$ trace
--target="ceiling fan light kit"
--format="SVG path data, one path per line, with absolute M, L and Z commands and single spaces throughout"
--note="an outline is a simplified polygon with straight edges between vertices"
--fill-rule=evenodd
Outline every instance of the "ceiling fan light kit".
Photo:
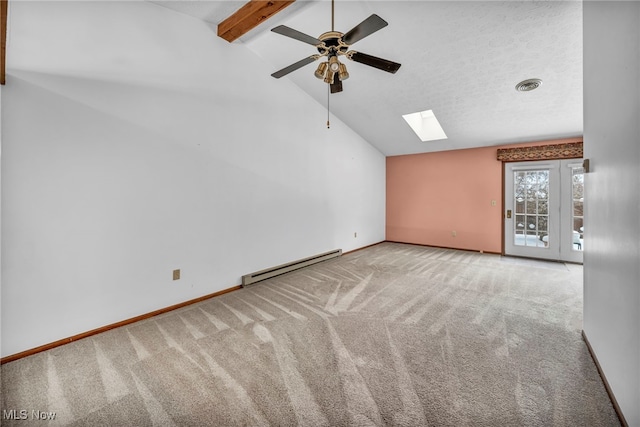
M 349 74 L 347 70 L 346 65 L 341 63 L 340 65 L 339 63 L 339 76 L 341 81 L 343 81 L 349 78 Z
M 317 38 L 313 37 L 291 28 L 283 25 L 275 27 L 271 31 L 303 42 L 312 45 L 317 49 L 318 53 L 303 59 L 272 74 L 273 78 L 280 78 L 321 58 L 327 58 L 327 60 L 320 63 L 314 73 L 317 78 L 322 80 L 330 86 L 330 93 L 342 92 L 342 82 L 350 77 L 345 63 L 340 62 L 339 57 L 343 57 L 393 74 L 400 68 L 401 64 L 355 51 L 349 50 L 351 45 L 385 27 L 389 24 L 376 14 L 373 14 L 345 34 L 333 30 L 322 34 Z M 334 6 L 332 1 L 332 28 L 334 23 L 333 14 Z
M 317 69 L 315 73 L 313 74 L 319 79 L 324 79 L 325 76 L 328 68 L 328 62 L 323 62 L 319 64 Z

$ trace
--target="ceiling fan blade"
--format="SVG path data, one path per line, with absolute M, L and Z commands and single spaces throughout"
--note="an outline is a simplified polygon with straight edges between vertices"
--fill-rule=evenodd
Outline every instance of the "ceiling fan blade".
M 323 43 L 322 41 L 318 39 L 286 26 L 281 25 L 271 29 L 271 31 L 309 44 L 316 46 Z
M 350 45 L 366 37 L 383 28 L 389 24 L 381 18 L 377 14 L 373 14 L 370 16 L 355 27 L 343 35 L 342 39 L 345 44 Z
M 394 75 L 401 66 L 401 64 L 366 54 L 354 51 L 351 55 L 346 56 L 354 61 L 391 73 Z
M 315 54 L 311 56 L 303 59 L 284 68 L 270 75 L 275 78 L 280 78 L 304 66 L 316 61 L 317 57 Z

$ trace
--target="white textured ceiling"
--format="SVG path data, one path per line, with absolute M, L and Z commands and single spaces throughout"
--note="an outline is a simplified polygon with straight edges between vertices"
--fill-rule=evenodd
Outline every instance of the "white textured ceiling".
M 335 8 L 335 29 L 344 33 L 374 12 L 389 22 L 389 26 L 355 44 L 352 49 L 402 63 L 400 70 L 394 75 L 346 60 L 351 77 L 344 82 L 344 92 L 332 95 L 330 107 L 333 113 L 387 156 L 578 136 L 582 136 L 582 4 L 578 1 L 444 1 L 351 1 L 337 0 Z M 316 52 L 313 47 L 268 31 L 279 23 L 316 37 L 330 28 L 330 3 L 326 1 L 299 1 L 234 43 L 244 44 L 278 70 Z M 219 23 L 246 2 L 242 1 L 190 1 L 155 2 L 214 24 Z M 441 141 L 421 142 L 402 118 L 402 114 L 432 109 L 449 138 Z M 312 75 L 316 67 L 312 64 L 285 76 L 322 104 L 327 104 L 327 86 Z M 520 80 L 539 77 L 544 82 L 539 89 L 526 93 L 517 92 L 514 87 Z

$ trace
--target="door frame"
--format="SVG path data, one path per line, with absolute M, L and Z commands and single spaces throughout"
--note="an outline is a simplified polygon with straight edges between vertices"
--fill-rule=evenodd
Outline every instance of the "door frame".
M 584 159 L 575 157 L 566 159 L 557 158 L 555 159 L 536 159 L 525 161 L 502 161 L 502 205 L 503 209 L 502 216 L 501 239 L 501 252 L 503 256 L 511 256 L 538 259 L 544 259 L 561 262 L 583 263 L 583 251 L 577 251 L 573 250 L 573 228 L 572 224 L 573 200 L 571 189 L 572 175 L 569 180 L 563 178 L 562 170 L 566 172 L 568 168 L 584 165 L 583 164 Z M 558 210 L 563 205 L 568 206 L 558 213 L 558 218 L 560 230 L 558 236 L 560 246 L 557 258 L 549 258 L 524 255 L 517 255 L 511 254 L 507 255 L 506 250 L 506 238 L 507 204 L 512 202 L 507 200 L 506 195 L 506 175 L 508 168 L 508 164 L 519 163 L 537 163 L 542 165 L 546 162 L 559 162 L 559 174 L 558 179 L 560 179 L 559 189 L 560 193 L 558 200 Z M 515 211 L 513 214 L 513 220 L 515 220 Z M 566 235 L 561 237 L 562 232 Z

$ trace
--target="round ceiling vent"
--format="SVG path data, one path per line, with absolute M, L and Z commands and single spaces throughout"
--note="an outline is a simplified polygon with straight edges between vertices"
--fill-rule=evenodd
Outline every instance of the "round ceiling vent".
M 522 92 L 531 91 L 538 88 L 542 84 L 542 80 L 541 79 L 537 79 L 533 78 L 535 79 L 528 79 L 523 81 L 519 83 L 515 86 L 516 90 Z

